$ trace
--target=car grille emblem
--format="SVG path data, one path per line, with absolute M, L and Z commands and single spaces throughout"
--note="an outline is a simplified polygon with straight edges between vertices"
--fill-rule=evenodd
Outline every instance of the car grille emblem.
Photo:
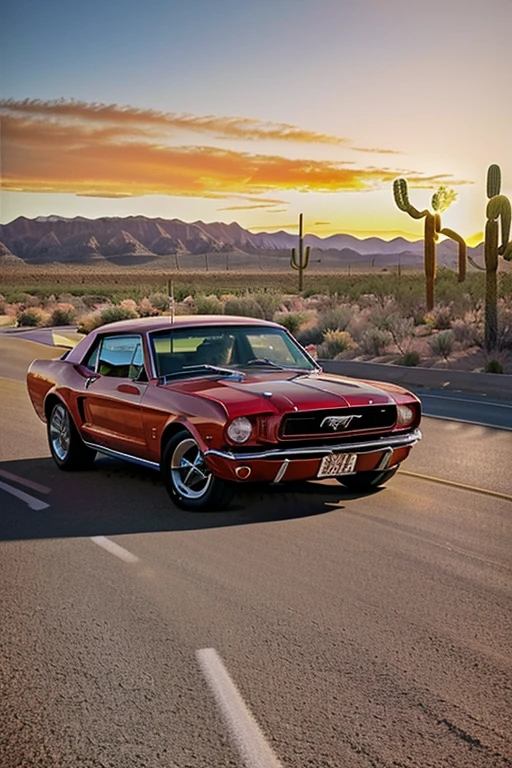
M 329 428 L 335 431 L 342 429 L 347 429 L 353 419 L 359 419 L 363 417 L 360 415 L 349 415 L 345 416 L 333 416 L 325 417 L 322 421 L 320 425 L 321 428 Z

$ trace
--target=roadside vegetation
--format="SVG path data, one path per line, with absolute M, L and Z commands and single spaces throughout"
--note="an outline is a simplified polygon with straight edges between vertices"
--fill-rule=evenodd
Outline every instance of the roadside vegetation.
M 288 328 L 301 343 L 320 358 L 370 360 L 408 365 L 451 367 L 512 373 L 512 273 L 501 273 L 498 288 L 499 333 L 495 348 L 490 352 L 484 352 L 485 320 L 485 280 L 482 274 L 469 274 L 465 283 L 458 283 L 456 274 L 448 270 L 439 270 L 436 282 L 436 306 L 430 311 L 426 310 L 424 277 L 418 274 L 312 275 L 306 290 L 299 294 L 289 284 L 289 274 L 273 274 L 269 285 L 263 285 L 260 275 L 225 273 L 177 281 L 173 284 L 176 314 L 228 314 L 250 316 L 276 321 Z M 56 280 L 49 282 L 0 284 L 0 327 L 10 324 L 27 327 L 76 325 L 86 333 L 103 324 L 129 318 L 157 316 L 168 312 L 169 304 L 165 282 L 160 274 L 154 281 L 122 273 L 85 283 Z

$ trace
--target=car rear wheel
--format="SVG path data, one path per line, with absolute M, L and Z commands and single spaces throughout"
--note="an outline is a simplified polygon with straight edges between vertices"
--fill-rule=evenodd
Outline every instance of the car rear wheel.
M 90 468 L 96 456 L 96 452 L 85 446 L 78 432 L 67 408 L 62 403 L 58 403 L 53 406 L 48 423 L 48 438 L 50 450 L 53 458 L 59 468 L 66 471 L 86 469 Z
M 164 450 L 162 460 L 162 476 L 170 497 L 177 506 L 183 509 L 191 511 L 206 511 L 223 509 L 228 505 L 232 498 L 234 490 L 231 484 L 213 475 L 207 467 L 202 454 L 195 440 L 188 431 L 184 430 L 171 437 Z
M 389 480 L 394 476 L 398 469 L 398 466 L 391 469 L 382 471 L 372 471 L 360 472 L 353 475 L 341 476 L 337 476 L 336 480 L 350 490 L 359 491 L 367 491 L 385 484 Z

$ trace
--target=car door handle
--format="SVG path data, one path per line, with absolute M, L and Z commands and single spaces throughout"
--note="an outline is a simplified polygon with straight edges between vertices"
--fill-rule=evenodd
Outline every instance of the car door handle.
M 98 375 L 94 375 L 89 377 L 88 377 L 85 382 L 85 388 L 88 389 L 91 384 L 100 378 L 100 376 Z
M 140 390 L 135 385 L 131 384 L 121 384 L 116 387 L 116 390 L 120 392 L 125 394 L 136 395 L 140 395 Z

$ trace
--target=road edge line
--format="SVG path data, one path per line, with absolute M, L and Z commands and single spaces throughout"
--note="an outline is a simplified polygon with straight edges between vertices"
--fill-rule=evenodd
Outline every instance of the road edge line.
M 111 554 L 128 563 L 134 563 L 139 562 L 139 558 L 127 550 L 108 538 L 100 535 L 101 536 L 96 536 L 90 537 L 90 540 Z
M 242 758 L 248 768 L 282 768 L 282 765 L 269 745 L 260 727 L 228 673 L 222 661 L 214 648 L 204 648 L 196 651 L 196 658 L 215 699 Z
M 446 479 L 430 476 L 415 472 L 399 469 L 400 474 L 425 480 L 465 490 L 490 496 L 511 502 L 512 502 L 512 495 L 473 486 Z

